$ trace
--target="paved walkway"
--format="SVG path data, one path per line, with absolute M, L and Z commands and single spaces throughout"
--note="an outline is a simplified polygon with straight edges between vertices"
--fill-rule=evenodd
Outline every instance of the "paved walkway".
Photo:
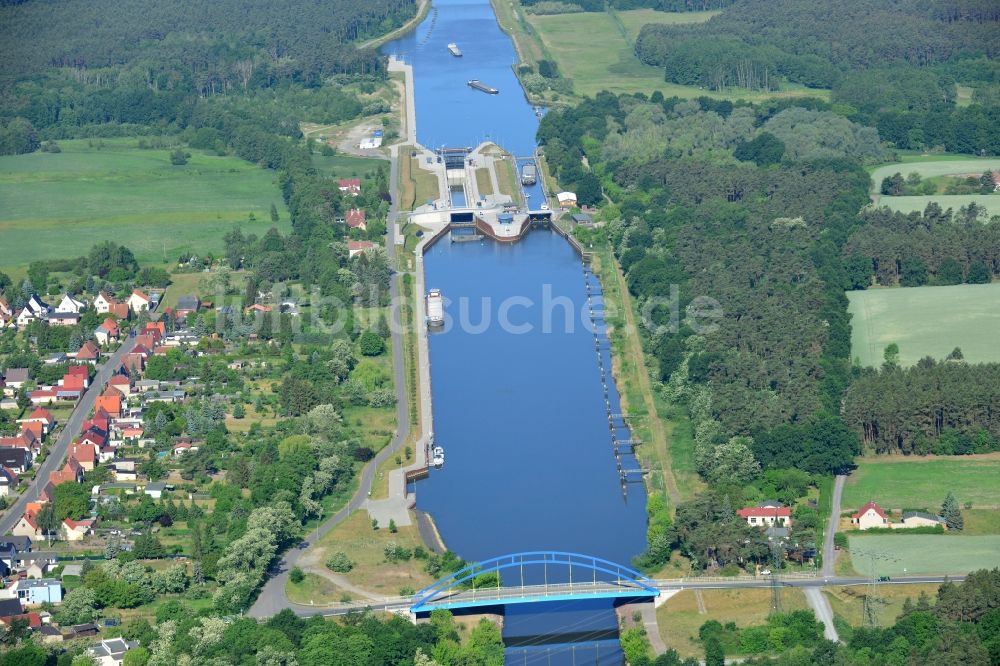
M 836 553 L 834 537 L 839 525 L 843 489 L 846 479 L 845 475 L 836 475 L 833 488 L 831 506 L 831 512 L 824 536 L 822 573 L 824 577 L 832 577 L 835 573 L 835 567 Z
M 821 588 L 816 587 L 804 588 L 805 596 L 816 617 L 824 624 L 824 637 L 828 640 L 835 641 L 839 641 L 839 637 L 834 622 L 832 609 L 827 598 L 823 593 Z

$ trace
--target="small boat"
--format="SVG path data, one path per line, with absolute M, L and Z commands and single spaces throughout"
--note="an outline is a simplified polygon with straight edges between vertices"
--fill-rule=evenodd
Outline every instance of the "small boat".
M 432 451 L 432 464 L 437 468 L 441 468 L 444 463 L 444 449 L 440 446 L 435 446 Z
M 473 79 L 475 80 L 470 80 L 466 83 L 472 88 L 489 94 L 497 94 L 500 92 L 495 88 L 491 87 L 484 84 L 481 81 Z
M 462 57 L 462 53 L 455 43 L 449 43 L 447 46 L 448 51 L 455 57 Z

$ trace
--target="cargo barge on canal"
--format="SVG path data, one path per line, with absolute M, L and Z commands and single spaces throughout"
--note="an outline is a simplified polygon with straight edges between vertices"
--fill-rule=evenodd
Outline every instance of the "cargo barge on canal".
M 478 80 L 469 80 L 467 85 L 472 88 L 486 93 L 495 95 L 499 93 L 497 89 L 484 84 Z
M 462 52 L 458 47 L 456 43 L 449 43 L 447 46 L 448 51 L 455 57 L 462 57 Z

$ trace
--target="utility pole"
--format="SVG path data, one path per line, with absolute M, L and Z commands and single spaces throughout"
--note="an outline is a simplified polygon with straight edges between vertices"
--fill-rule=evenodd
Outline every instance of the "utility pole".
M 867 628 L 875 628 L 879 627 L 878 610 L 883 601 L 879 594 L 879 587 L 880 581 L 877 572 L 877 562 L 895 562 L 897 559 L 883 552 L 855 550 L 851 555 L 865 556 L 869 557 L 869 580 L 863 606 L 863 625 Z

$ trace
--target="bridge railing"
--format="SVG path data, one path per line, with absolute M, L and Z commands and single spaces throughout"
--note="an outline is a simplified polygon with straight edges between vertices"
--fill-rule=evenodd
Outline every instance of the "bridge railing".
M 801 580 L 815 579 L 820 577 L 819 573 L 807 572 L 792 572 L 757 576 L 750 575 L 728 576 L 700 576 L 671 579 L 655 579 L 654 583 L 658 586 L 675 586 L 687 583 L 738 582 L 767 582 L 774 578 Z

